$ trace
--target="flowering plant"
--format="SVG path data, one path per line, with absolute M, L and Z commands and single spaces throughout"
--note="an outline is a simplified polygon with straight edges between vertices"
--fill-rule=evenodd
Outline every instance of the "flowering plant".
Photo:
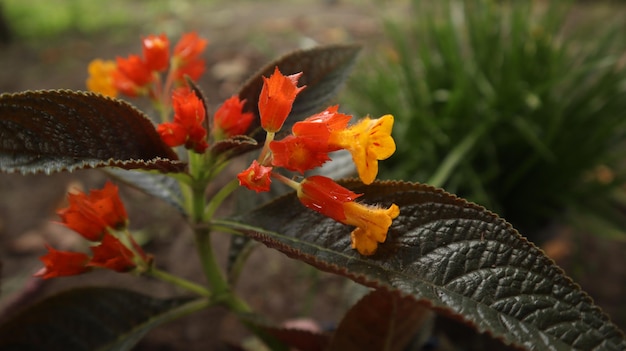
M 392 115 L 355 121 L 336 106 L 323 108 L 347 74 L 359 49 L 354 46 L 331 46 L 293 53 L 268 65 L 211 114 L 208 101 L 196 84 L 206 67 L 201 55 L 208 42 L 195 33 L 185 34 L 170 53 L 168 37 L 152 35 L 142 38 L 143 54 L 109 61 L 95 60 L 89 65 L 88 93 L 60 90 L 7 94 L 0 96 L 0 168 L 7 172 L 31 173 L 106 167 L 110 175 L 169 203 L 188 219 L 207 284 L 187 280 L 159 268 L 159 258 L 145 252 L 130 229 L 128 215 L 116 185 L 108 181 L 102 189 L 68 194 L 68 207 L 57 211 L 62 223 L 93 244 L 89 253 L 57 250 L 49 245 L 36 276 L 43 279 L 81 275 L 99 268 L 155 278 L 182 288 L 189 294 L 165 300 L 123 289 L 95 288 L 70 291 L 37 303 L 0 326 L 1 348 L 55 348 L 128 350 L 150 329 L 174 318 L 214 306 L 225 306 L 272 349 L 333 350 L 401 350 L 412 340 L 427 340 L 435 318 L 452 317 L 494 338 L 501 347 L 531 348 L 539 342 L 551 347 L 618 347 L 626 345 L 618 329 L 560 269 L 502 219 L 483 208 L 426 185 L 376 181 L 378 162 L 391 156 L 395 150 Z M 256 240 L 318 268 L 350 278 L 374 289 L 350 310 L 332 333 L 304 333 L 296 329 L 276 327 L 256 319 L 250 306 L 234 292 L 237 266 L 245 262 L 246 253 L 241 245 L 232 245 L 226 270 L 217 263 L 210 238 L 216 231 Z M 252 211 L 225 218 L 216 217 L 216 210 L 235 189 L 254 193 L 269 192 L 277 181 L 294 191 Z M 358 179 L 335 180 L 326 174 L 312 173 L 342 150 L 350 154 Z M 235 157 L 261 149 L 257 156 L 216 193 L 208 197 L 206 189 Z M 115 96 L 150 98 L 159 114 L 155 122 Z M 560 328 L 546 322 L 558 315 Z M 59 323 L 59 314 L 74 322 Z M 544 317 L 528 318 L 538 312 Z

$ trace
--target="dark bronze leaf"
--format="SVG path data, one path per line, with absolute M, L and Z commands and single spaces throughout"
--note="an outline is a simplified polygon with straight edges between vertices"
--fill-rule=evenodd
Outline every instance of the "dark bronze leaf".
M 622 333 L 579 287 L 539 249 L 525 239 L 503 219 L 484 208 L 427 185 L 401 182 L 377 182 L 367 187 L 358 181 L 347 181 L 342 184 L 355 192 L 364 194 L 359 200 L 366 203 L 387 206 L 395 202 L 400 208 L 400 215 L 391 226 L 387 239 L 373 256 L 363 256 L 351 248 L 350 237 L 351 228 L 304 208 L 293 194 L 286 196 L 230 221 L 219 223 L 246 232 L 254 238 L 293 257 L 325 270 L 346 276 L 368 286 L 393 289 L 431 304 L 436 311 L 464 322 L 480 332 L 489 334 L 509 345 L 533 349 L 569 350 L 573 349 L 598 350 L 625 350 L 626 342 Z
M 76 169 L 112 166 L 128 169 L 150 169 L 165 172 L 181 172 L 185 167 L 172 149 L 162 142 L 151 121 L 141 112 L 129 104 L 117 99 L 109 98 L 98 94 L 65 90 L 46 90 L 0 95 L 0 170 L 6 172 L 19 172 L 23 174 L 43 172 L 48 173 L 66 170 L 71 171 Z
M 206 305 L 206 301 L 181 298 L 159 299 L 131 291 L 111 288 L 79 288 L 57 294 L 34 304 L 0 326 L 0 350 L 83 350 L 87 351 L 98 350 L 129 350 L 151 329 L 178 316 L 197 310 L 196 305 Z

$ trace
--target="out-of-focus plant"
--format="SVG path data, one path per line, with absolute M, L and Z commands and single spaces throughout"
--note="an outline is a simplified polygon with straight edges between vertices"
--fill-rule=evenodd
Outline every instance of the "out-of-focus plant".
M 359 48 L 353 45 L 337 45 L 292 53 L 262 69 L 238 93 L 213 110 L 195 82 L 206 69 L 201 55 L 208 42 L 192 32 L 183 36 L 170 53 L 169 39 L 164 35 L 144 37 L 142 55 L 119 56 L 116 61 L 94 60 L 89 67 L 88 89 L 99 93 L 62 90 L 31 91 L 0 95 L 0 170 L 5 172 L 46 173 L 104 166 L 110 175 L 168 203 L 186 219 L 195 242 L 204 281 L 188 280 L 163 270 L 158 259 L 138 244 L 117 186 L 108 181 L 102 189 L 70 193 L 67 207 L 57 212 L 63 224 L 91 243 L 89 251 L 60 251 L 49 245 L 36 279 L 80 276 L 102 268 L 135 276 L 138 281 L 148 276 L 187 292 L 164 300 L 126 289 L 86 287 L 60 292 L 6 317 L 0 328 L 0 350 L 129 350 L 153 327 L 203 309 L 219 307 L 228 309 L 272 350 L 404 350 L 409 344 L 419 349 L 427 345 L 438 313 L 477 332 L 474 346 L 492 349 L 589 349 L 618 350 L 626 348 L 623 334 L 581 289 L 539 250 L 502 219 L 486 209 L 428 185 L 397 181 L 377 182 L 378 161 L 388 158 L 397 148 L 391 134 L 395 117 L 388 114 L 376 119 L 366 117 L 355 123 L 335 105 L 321 110 L 349 73 Z M 339 274 L 372 288 L 339 322 L 335 331 L 324 333 L 274 326 L 255 313 L 234 288 L 250 250 L 243 244 L 254 239 L 319 269 Z M 221 218 L 218 209 L 235 190 L 268 192 L 275 181 L 286 185 L 295 191 L 248 212 Z M 327 162 L 340 149 L 351 153 L 359 178 L 340 181 L 308 172 Z M 254 161 L 209 197 L 206 190 L 234 157 L 260 149 Z M 211 238 L 218 233 L 245 238 L 230 246 L 227 267 L 218 264 Z M 156 123 L 117 96 L 150 98 L 159 114 Z M 454 342 L 466 343 L 447 330 Z
M 378 55 L 364 61 L 352 80 L 348 94 L 356 113 L 392 113 L 396 118 L 395 137 L 399 140 L 397 153 L 381 168 L 381 177 L 411 179 L 439 186 L 495 210 L 529 235 L 560 215 L 566 214 L 578 220 L 584 215 L 589 223 L 612 223 L 623 230 L 625 224 L 621 211 L 625 203 L 619 189 L 626 177 L 624 163 L 626 135 L 626 38 L 625 23 L 607 23 L 584 29 L 580 20 L 565 31 L 569 6 L 560 1 L 526 1 L 458 0 L 426 1 L 415 0 L 407 20 L 388 21 L 386 29 L 389 41 L 376 48 Z

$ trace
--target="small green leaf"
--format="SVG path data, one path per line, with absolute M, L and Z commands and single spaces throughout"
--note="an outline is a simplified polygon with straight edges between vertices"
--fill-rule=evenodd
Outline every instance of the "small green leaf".
M 179 161 L 176 153 L 161 140 L 152 123 L 143 113 L 123 101 L 92 93 L 63 90 L 48 90 L 46 91 L 30 91 L 14 94 L 0 94 L 0 171 L 9 172 L 19 172 L 23 174 L 43 172 L 48 173 L 66 170 L 71 171 L 76 169 L 112 166 L 128 169 L 151 169 L 166 172 L 181 172 L 186 165 Z
M 422 303 L 409 296 L 402 296 L 396 291 L 388 291 L 384 289 L 377 289 L 367 295 L 348 311 L 339 325 L 331 341 L 329 351 L 353 350 L 370 351 L 402 351 L 418 331 L 429 321 L 434 318 L 434 313 Z
M 175 318 L 209 306 L 208 300 L 184 298 L 158 299 L 127 290 L 108 288 L 82 288 L 64 292 L 46 299 L 30 307 L 0 326 L 0 350 L 64 350 L 87 351 L 100 350 L 115 351 L 130 350 L 150 329 Z
M 314 113 L 321 111 L 326 103 L 335 95 L 346 79 L 355 62 L 360 46 L 354 45 L 328 45 L 306 50 L 295 51 L 280 58 L 270 63 L 263 68 L 244 84 L 239 93 L 239 98 L 246 101 L 243 110 L 252 112 L 259 118 L 258 103 L 259 95 L 263 85 L 263 77 L 269 77 L 277 66 L 283 75 L 289 75 L 301 72 L 303 73 L 299 80 L 299 86 L 306 85 L 307 87 L 299 94 L 294 103 L 291 113 L 282 130 L 287 130 L 296 122 Z M 265 137 L 265 133 L 259 133 L 260 119 L 256 117 L 249 130 L 258 141 Z
M 504 220 L 484 208 L 427 185 L 398 182 L 378 182 L 366 187 L 357 181 L 347 181 L 343 185 L 358 193 L 364 193 L 359 201 L 387 206 L 395 202 L 400 208 L 400 216 L 394 220 L 385 243 L 381 244 L 376 254 L 368 257 L 360 255 L 350 247 L 350 228 L 304 208 L 292 193 L 233 220 L 220 223 L 248 233 L 252 237 L 295 258 L 325 270 L 346 276 L 365 285 L 396 290 L 432 305 L 437 312 L 462 320 L 482 333 L 488 333 L 505 343 L 535 349 L 569 350 L 573 349 L 596 350 L 624 350 L 626 345 L 623 334 L 577 285 L 539 249 L 525 239 Z

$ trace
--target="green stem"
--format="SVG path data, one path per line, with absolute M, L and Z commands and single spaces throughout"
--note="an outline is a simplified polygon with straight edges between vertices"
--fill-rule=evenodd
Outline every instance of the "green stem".
M 206 221 L 210 221 L 213 217 L 215 212 L 226 198 L 234 191 L 239 187 L 239 183 L 237 178 L 236 177 L 218 191 L 212 198 L 204 211 L 203 219 Z
M 184 289 L 195 293 L 199 295 L 209 297 L 211 296 L 211 292 L 204 287 L 200 285 L 182 278 L 173 275 L 166 272 L 153 267 L 146 273 L 152 276 L 165 282 L 175 285 Z

